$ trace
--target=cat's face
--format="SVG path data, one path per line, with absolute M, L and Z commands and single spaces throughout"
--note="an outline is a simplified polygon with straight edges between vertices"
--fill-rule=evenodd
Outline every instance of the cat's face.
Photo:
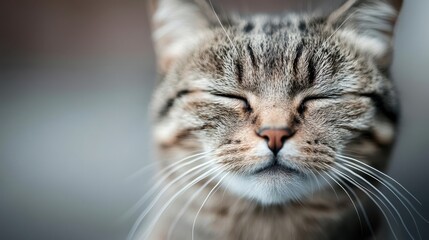
M 205 28 L 191 37 L 187 36 L 175 46 L 167 46 L 163 49 L 158 49 L 165 76 L 155 96 L 154 107 L 156 122 L 155 135 L 162 151 L 168 152 L 198 150 L 206 152 L 204 160 L 211 168 L 227 174 L 224 184 L 227 189 L 266 204 L 280 203 L 305 195 L 313 190 L 311 180 L 331 170 L 337 158 L 352 148 L 360 150 L 360 154 L 370 157 L 393 142 L 396 101 L 391 81 L 386 76 L 387 60 L 390 49 L 387 43 L 374 37 L 355 39 L 360 31 L 347 29 L 339 30 L 337 21 L 344 21 L 342 14 L 350 14 L 343 9 L 333 14 L 338 16 L 326 18 L 298 15 L 272 17 L 234 18 L 223 26 Z M 168 26 L 159 28 L 162 34 Z M 373 41 L 371 46 L 366 46 L 367 42 Z

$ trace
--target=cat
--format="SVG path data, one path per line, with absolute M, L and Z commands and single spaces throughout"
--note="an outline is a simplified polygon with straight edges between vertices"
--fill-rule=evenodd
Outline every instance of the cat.
M 385 213 L 386 199 L 374 187 L 380 179 L 387 182 L 390 190 L 397 191 L 400 187 L 381 171 L 387 168 L 389 156 L 396 137 L 399 116 L 398 97 L 389 72 L 392 56 L 394 29 L 402 3 L 398 1 L 391 3 L 386 0 L 349 0 L 327 15 L 298 13 L 242 15 L 234 14 L 225 16 L 215 9 L 210 1 L 190 0 L 152 0 L 151 5 L 153 36 L 161 79 L 153 99 L 154 139 L 158 147 L 159 181 L 151 191 L 159 190 L 130 233 L 130 239 L 220 239 L 224 240 L 329 239 L 365 239 L 375 234 Z M 147 225 L 139 228 L 144 219 Z

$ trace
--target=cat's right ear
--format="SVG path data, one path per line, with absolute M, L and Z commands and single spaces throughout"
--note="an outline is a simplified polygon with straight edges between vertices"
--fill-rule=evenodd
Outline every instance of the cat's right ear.
M 174 62 L 188 52 L 197 42 L 204 31 L 208 30 L 215 20 L 212 6 L 204 0 L 150 0 L 150 11 L 152 23 L 152 36 L 154 41 L 158 62 L 159 69 L 163 74 L 169 69 Z

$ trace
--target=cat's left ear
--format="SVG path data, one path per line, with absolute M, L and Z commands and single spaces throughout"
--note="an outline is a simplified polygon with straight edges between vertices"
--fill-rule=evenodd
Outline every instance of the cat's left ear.
M 196 43 L 200 39 L 201 33 L 209 29 L 217 19 L 211 5 L 204 0 L 150 0 L 150 11 L 152 23 L 152 36 L 154 41 L 157 57 L 159 69 L 164 73 L 170 68 L 172 64 L 189 51 Z
M 382 68 L 386 68 L 390 65 L 392 56 L 393 38 L 394 29 L 398 16 L 400 10 L 402 6 L 402 0 L 348 0 L 345 4 L 331 14 L 328 19 L 328 27 L 332 27 L 336 31 L 335 34 L 340 36 L 355 46 L 360 50 L 368 54 L 373 57 L 378 65 Z

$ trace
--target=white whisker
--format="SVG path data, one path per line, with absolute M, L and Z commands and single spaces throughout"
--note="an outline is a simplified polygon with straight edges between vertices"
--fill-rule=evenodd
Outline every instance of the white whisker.
M 349 167 L 364 173 L 367 175 L 368 175 L 373 178 L 379 182 L 389 190 L 401 203 L 405 208 L 410 215 L 414 223 L 414 225 L 421 240 L 421 234 L 414 216 L 408 207 L 396 193 L 394 190 L 393 190 L 382 181 L 375 176 L 374 176 L 370 173 L 368 173 L 364 170 L 366 169 L 361 169 L 355 166 L 351 165 L 349 164 L 351 163 L 343 163 Z M 403 198 L 405 199 L 415 212 L 425 220 L 417 211 L 411 203 L 400 193 L 399 193 L 402 197 Z
M 178 192 L 173 195 L 168 202 L 164 204 L 162 209 L 159 212 L 154 218 L 154 219 L 148 228 L 143 235 L 143 239 L 147 239 L 150 235 L 156 223 L 163 213 L 176 198 L 181 194 L 187 190 L 200 181 L 208 176 L 214 172 L 219 171 L 220 167 L 212 169 L 211 169 L 202 175 L 198 177 L 184 187 Z M 220 171 L 216 176 L 220 175 L 221 173 Z
M 154 161 L 154 162 L 151 163 L 141 168 L 135 172 L 130 175 L 131 176 L 126 177 L 125 181 L 131 181 L 147 171 L 152 169 L 156 167 L 159 163 Z M 182 162 L 193 157 L 195 157 L 209 152 L 210 151 L 205 152 L 201 152 L 195 151 L 192 153 L 198 153 L 193 155 L 192 155 L 180 160 L 176 162 L 176 161 L 172 164 L 166 167 L 165 169 L 168 168 L 170 168 L 171 165 L 174 165 Z M 156 174 L 155 177 L 153 178 L 156 178 Z
M 421 202 L 412 194 L 404 187 L 398 182 L 394 179 L 388 175 L 373 167 L 363 162 L 353 158 L 346 156 L 338 154 L 339 157 L 347 159 L 353 161 L 357 163 L 359 163 L 372 170 L 378 173 L 392 181 L 397 184 L 405 191 L 416 201 L 421 205 Z
M 215 10 L 211 0 L 208 0 L 209 3 L 216 18 L 217 18 L 218 22 L 223 30 L 224 32 L 231 44 L 234 48 L 238 55 L 239 53 L 237 48 L 228 34 L 219 17 Z
M 214 191 L 219 185 L 222 181 L 228 174 L 227 172 L 218 182 L 212 189 L 208 194 L 207 196 L 204 200 L 201 206 L 197 212 L 192 225 L 192 240 L 194 240 L 194 231 L 197 218 L 203 207 L 211 195 Z
M 328 184 L 333 191 L 336 196 L 337 200 L 339 199 L 338 195 L 335 189 L 329 181 L 324 177 L 322 173 L 319 173 L 319 174 Z M 326 174 L 328 174 L 327 172 Z
M 414 239 L 414 238 L 404 221 L 400 213 L 399 212 L 390 200 L 377 188 L 367 180 L 352 170 L 351 170 L 343 165 L 338 164 L 338 166 L 349 172 L 364 182 L 377 192 L 383 198 L 387 201 L 387 202 L 395 212 L 399 218 L 404 227 L 411 238 Z
M 165 186 L 156 196 L 149 205 L 146 209 L 138 218 L 132 228 L 129 234 L 127 240 L 131 240 L 141 223 L 145 217 L 154 206 L 164 193 L 174 184 L 179 180 L 195 170 L 202 171 L 206 169 L 212 167 L 208 164 L 211 164 L 211 162 L 207 162 L 202 164 L 201 164 L 190 169 Z
M 337 177 L 336 179 L 345 187 L 346 187 L 356 200 L 357 203 L 362 212 L 364 218 L 371 233 L 371 236 L 373 236 L 375 240 L 376 239 L 375 234 L 373 230 L 372 226 L 369 219 L 367 215 L 364 207 L 358 196 L 352 188 L 341 179 L 342 178 Z
M 321 190 L 321 186 L 317 178 L 317 177 L 313 171 L 309 171 L 312 175 L 314 178 L 313 178 L 317 185 L 319 191 Z M 311 178 L 310 182 L 311 184 L 311 188 L 314 189 L 313 185 L 313 181 Z M 311 192 L 314 193 L 314 191 Z
M 152 169 L 156 167 L 158 164 L 157 162 L 153 162 L 141 168 L 130 175 L 126 177 L 124 181 L 128 182 L 132 181 L 147 171 Z
M 379 208 L 386 220 L 391 231 L 394 236 L 395 239 L 398 240 L 398 239 L 389 219 L 382 207 L 379 204 L 369 193 L 370 193 L 380 201 L 386 208 L 393 217 L 394 217 L 393 213 L 391 211 L 378 196 L 373 193 L 363 186 L 357 182 L 352 178 L 346 174 L 335 168 L 331 169 L 340 177 L 340 176 L 356 186 L 359 189 L 367 195 L 374 203 Z M 393 219 L 396 221 L 396 218 Z
M 412 209 L 415 213 L 419 215 L 419 217 L 427 223 L 429 223 L 429 222 L 425 217 L 421 215 L 408 198 L 403 195 L 398 189 L 385 179 L 381 176 L 368 169 L 367 169 L 363 166 L 358 165 L 352 162 L 343 159 L 341 159 L 347 163 L 344 163 L 348 165 L 351 167 L 355 168 L 355 169 L 363 172 L 378 181 L 397 197 L 406 208 L 408 207 L 403 203 L 399 197 L 400 196 Z
M 188 162 L 190 161 L 186 161 L 195 157 L 199 157 L 197 158 L 200 159 L 206 157 L 207 155 L 208 154 L 214 150 L 210 150 L 212 151 L 208 151 L 199 153 L 186 157 L 185 158 L 173 163 L 166 167 L 162 169 L 156 174 L 154 178 L 156 178 L 164 174 L 168 169 L 174 168 L 173 172 L 178 169 L 173 167 L 177 166 L 179 164 L 186 164 L 180 166 L 185 166 L 190 164 L 196 161 L 196 159 L 191 160 L 193 161 Z M 184 162 L 186 163 L 183 163 Z
M 343 186 L 333 177 L 328 174 L 326 175 L 333 180 L 346 194 L 350 200 L 355 210 L 358 217 L 358 219 L 361 226 L 362 224 L 359 212 L 353 200 L 349 194 Z
M 191 158 L 195 156 L 195 155 L 186 158 L 180 161 L 182 163 L 178 165 L 177 164 L 173 164 L 168 167 L 175 167 L 169 171 L 150 188 L 138 201 L 138 202 L 133 205 L 121 218 L 122 219 L 127 219 L 129 218 L 144 204 L 156 191 L 173 173 L 182 168 L 193 163 L 205 158 L 207 156 L 199 156 L 202 154 L 198 154 L 199 157 L 195 159 L 189 160 Z M 160 171 L 161 174 L 166 171 Z M 188 160 L 188 161 L 183 163 L 184 160 Z M 167 168 L 163 170 L 168 170 Z M 205 154 L 208 152 L 204 153 Z
M 197 196 L 197 195 L 201 193 L 201 191 L 205 189 L 218 175 L 216 175 L 214 176 L 204 183 L 204 185 L 199 188 L 191 197 L 186 203 L 179 213 L 177 215 L 173 222 L 170 226 L 167 236 L 167 240 L 169 240 L 174 229 L 180 219 L 188 208 L 189 206 L 192 202 Z

